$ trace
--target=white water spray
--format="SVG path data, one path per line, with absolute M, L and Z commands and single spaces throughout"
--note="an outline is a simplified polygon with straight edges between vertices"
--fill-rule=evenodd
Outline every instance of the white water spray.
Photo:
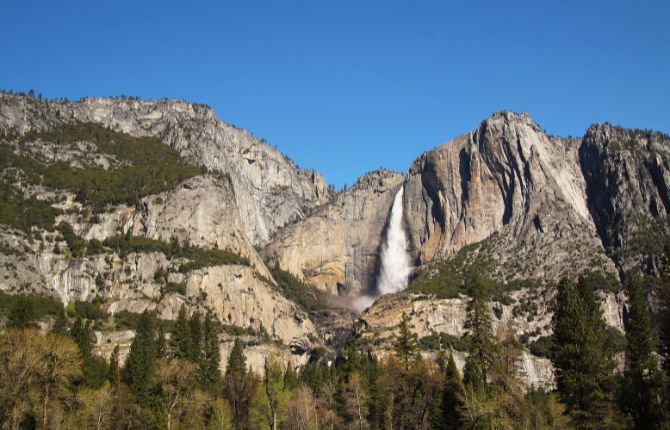
M 395 293 L 405 289 L 407 285 L 410 268 L 407 253 L 407 241 L 403 225 L 403 196 L 404 186 L 402 186 L 396 195 L 391 211 L 391 216 L 387 233 L 386 242 L 382 245 L 381 260 L 381 267 L 380 274 L 377 285 L 377 290 L 379 295 Z
M 386 236 L 386 240 L 382 246 L 381 255 L 381 266 L 375 294 L 374 296 L 362 296 L 356 299 L 353 304 L 358 311 L 361 311 L 368 307 L 379 297 L 386 294 L 391 294 L 404 290 L 407 286 L 410 269 L 409 261 L 407 253 L 407 241 L 403 225 L 403 198 L 404 186 L 402 186 L 396 195 L 391 210 L 391 214 Z

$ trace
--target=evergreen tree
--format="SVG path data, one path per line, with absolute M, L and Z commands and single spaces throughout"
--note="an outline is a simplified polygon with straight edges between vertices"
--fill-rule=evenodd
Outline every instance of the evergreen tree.
M 623 372 L 621 401 L 623 409 L 632 417 L 633 429 L 650 429 L 659 428 L 662 415 L 662 403 L 663 375 L 659 368 L 659 362 L 657 356 L 657 339 L 652 320 L 640 278 L 630 274 L 625 281 L 625 288 L 628 300 L 628 315 L 626 331 L 627 344 L 625 354 L 625 367 Z
M 18 296 L 11 307 L 8 317 L 7 328 L 27 328 L 35 326 L 33 322 L 35 315 L 33 300 L 26 296 Z
M 468 357 L 465 363 L 464 372 L 464 377 L 463 381 L 465 385 L 472 388 L 475 392 L 484 392 L 485 384 L 483 372 L 481 368 L 481 365 L 477 357 L 472 354 L 468 356 Z
M 343 355 L 346 359 L 341 366 L 341 370 L 347 375 L 353 372 L 357 372 L 361 370 L 363 364 L 363 360 L 358 343 L 357 337 L 355 335 L 350 337 Z
M 106 362 L 103 358 L 93 355 L 93 343 L 95 336 L 89 320 L 85 322 L 79 316 L 75 321 L 71 330 L 70 335 L 78 346 L 82 359 L 83 383 L 90 388 L 97 388 L 101 387 L 105 380 L 107 375 L 108 367 Z
M 220 364 L 221 359 L 220 354 L 220 346 L 218 336 L 218 331 L 212 317 L 211 313 L 207 312 L 203 326 L 203 351 L 199 365 L 199 378 L 202 386 L 210 390 L 215 391 L 219 386 L 221 381 Z
M 189 328 L 190 342 L 188 343 L 189 349 L 187 357 L 189 360 L 195 363 L 199 363 L 202 351 L 202 326 L 199 312 L 194 312 L 191 317 L 189 321 Z
M 162 324 L 158 324 L 158 330 L 156 346 L 156 355 L 157 359 L 163 358 L 166 356 L 167 350 L 165 330 Z
M 583 277 L 576 286 L 572 281 L 563 280 L 559 283 L 553 317 L 554 347 L 552 358 L 556 371 L 557 388 L 561 399 L 566 405 L 574 426 L 580 429 L 611 428 L 620 428 L 623 422 L 614 405 L 615 380 L 613 352 L 609 346 L 606 327 L 602 317 L 602 313 L 596 301 L 592 286 Z
M 289 364 L 286 369 L 284 376 L 284 385 L 289 391 L 294 389 L 298 387 L 300 383 L 298 376 L 293 366 Z
M 150 380 L 154 373 L 156 362 L 156 323 L 154 314 L 145 311 L 140 317 L 137 328 L 135 337 L 132 342 L 125 366 L 126 372 L 126 381 L 136 395 L 141 398 L 145 398 L 149 388 Z
M 117 344 L 114 349 L 110 358 L 109 366 L 107 374 L 107 378 L 110 383 L 112 387 L 116 387 L 118 384 L 120 379 L 119 376 L 119 347 Z
M 256 390 L 258 386 L 258 381 L 256 377 L 253 373 L 247 371 L 246 362 L 241 342 L 236 338 L 228 360 L 225 377 L 224 390 L 225 395 L 230 405 L 233 419 L 233 429 L 237 430 L 246 429 L 248 425 L 250 408 L 252 400 L 256 394 Z
M 55 319 L 54 324 L 51 331 L 55 334 L 62 335 L 67 335 L 67 321 L 64 310 L 61 308 Z
M 435 427 L 447 430 L 455 430 L 461 428 L 461 421 L 460 412 L 462 408 L 460 393 L 462 389 L 462 384 L 461 377 L 452 353 L 450 353 L 447 362 L 445 373 L 445 387 L 442 395 L 441 414 L 441 424 Z
M 664 382 L 664 399 L 670 399 L 670 359 L 666 359 L 670 356 L 670 244 L 665 246 L 662 267 L 658 284 L 655 291 L 658 298 L 659 312 L 659 350 L 662 356 L 667 358 L 663 360 Z M 670 401 L 665 401 L 663 411 L 663 420 L 670 423 Z
M 400 326 L 399 334 L 395 343 L 395 351 L 397 356 L 404 364 L 406 369 L 408 369 L 410 365 L 418 356 L 418 345 L 416 337 L 416 334 L 412 333 L 409 324 L 410 318 L 406 315 L 403 314 L 403 317 Z
M 182 305 L 179 311 L 174 330 L 171 335 L 170 342 L 171 355 L 178 358 L 187 358 L 188 354 L 191 349 L 190 344 L 190 333 L 189 322 L 186 313 L 185 305 Z
M 368 395 L 368 421 L 371 428 L 384 428 L 385 413 L 385 406 L 387 401 L 381 379 L 382 375 L 382 370 L 379 361 L 374 357 L 367 361 L 363 369 L 363 375 L 365 383 L 366 391 Z
M 237 373 L 244 376 L 247 372 L 246 363 L 246 359 L 244 355 L 244 349 L 242 343 L 236 338 L 228 360 L 225 375 L 228 376 L 233 373 Z
M 79 348 L 84 361 L 91 357 L 93 348 L 92 338 L 93 334 L 89 324 L 83 322 L 82 318 L 78 316 L 74 323 L 70 333 L 71 336 Z
M 468 336 L 471 346 L 470 350 L 472 355 L 479 361 L 479 369 L 481 370 L 483 381 L 486 382 L 487 378 L 487 373 L 492 363 L 495 352 L 495 341 L 492 326 L 492 317 L 488 304 L 489 286 L 484 278 L 477 274 L 471 274 L 466 277 L 466 283 L 465 287 L 469 298 L 467 305 L 467 317 L 464 326 L 468 331 Z

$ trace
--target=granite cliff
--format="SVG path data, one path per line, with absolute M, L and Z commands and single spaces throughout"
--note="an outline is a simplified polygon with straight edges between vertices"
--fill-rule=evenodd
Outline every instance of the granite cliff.
M 44 130 L 61 123 L 75 120 L 96 123 L 133 136 L 157 136 L 164 143 L 174 148 L 189 161 L 213 171 L 228 174 L 234 186 L 236 203 L 247 236 L 252 243 L 259 246 L 266 243 L 278 228 L 304 217 L 306 212 L 329 199 L 330 192 L 323 178 L 314 171 L 300 169 L 276 149 L 246 131 L 220 121 L 208 106 L 176 101 L 143 101 L 135 99 L 113 99 L 87 98 L 73 103 L 67 102 L 39 100 L 33 98 L 0 94 L 0 129 L 10 132 L 24 133 L 31 130 Z
M 17 202 L 38 224 L 28 225 L 8 216 L 0 231 L 0 290 L 11 294 L 30 293 L 56 297 L 61 303 L 96 302 L 109 316 L 155 310 L 161 319 L 174 319 L 183 303 L 189 311 L 211 311 L 232 334 L 248 336 L 247 354 L 258 368 L 265 353 L 279 355 L 294 364 L 303 364 L 320 345 L 336 354 L 352 335 L 360 338 L 363 346 L 379 356 L 388 352 L 402 315 L 410 315 L 413 331 L 423 340 L 424 354 L 430 356 L 436 335 L 456 339 L 465 334 L 463 276 L 470 269 L 485 275 L 500 287 L 491 304 L 497 326 L 509 328 L 529 346 L 550 334 L 550 305 L 557 279 L 593 272 L 601 273 L 609 286 L 599 293 L 606 321 L 621 332 L 626 304 L 616 285 L 621 276 L 635 269 L 656 277 L 664 267 L 664 249 L 670 242 L 670 138 L 662 133 L 624 129 L 607 124 L 591 126 L 582 138 L 549 137 L 527 114 L 500 112 L 483 121 L 476 130 L 419 156 L 404 175 L 384 170 L 364 174 L 352 187 L 336 194 L 317 172 L 301 170 L 277 150 L 245 131 L 219 121 L 209 107 L 176 101 L 142 101 L 134 99 L 85 99 L 74 103 L 0 94 L 0 156 L 3 211 Z M 404 187 L 403 205 L 409 255 L 414 267 L 408 290 L 376 301 L 354 326 L 350 311 L 307 307 L 297 294 L 307 295 L 314 304 L 323 295 L 336 307 L 375 289 L 381 249 L 393 200 L 400 187 Z M 139 194 L 95 201 L 95 193 L 106 192 L 103 183 L 79 179 L 92 171 L 106 178 L 124 171 Z M 531 385 L 551 386 L 553 376 L 549 361 L 525 352 L 519 369 Z M 112 342 L 128 345 L 133 333 L 118 327 L 98 331 L 99 350 L 106 355 Z M 123 141 L 131 147 L 147 146 L 142 175 L 134 176 L 135 160 L 114 149 Z M 150 164 L 167 159 L 183 173 L 158 178 Z M 291 292 L 272 275 L 287 272 L 306 284 Z M 232 335 L 221 338 L 224 357 L 230 347 Z M 48 172 L 66 176 L 64 181 Z M 462 365 L 464 351 L 457 358 Z

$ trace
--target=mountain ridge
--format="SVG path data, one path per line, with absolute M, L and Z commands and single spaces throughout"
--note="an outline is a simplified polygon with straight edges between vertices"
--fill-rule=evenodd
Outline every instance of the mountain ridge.
M 109 315 L 155 310 L 161 318 L 174 319 L 182 303 L 191 312 L 212 311 L 222 324 L 253 332 L 251 344 L 283 346 L 283 355 L 295 365 L 304 365 L 323 346 L 333 359 L 350 337 L 390 339 L 403 312 L 409 312 L 418 334 L 433 337 L 431 323 L 438 334 L 462 335 L 463 277 L 471 270 L 479 271 L 499 286 L 496 306 L 504 323 L 515 324 L 516 335 L 533 341 L 546 334 L 552 287 L 561 277 L 597 272 L 617 282 L 623 274 L 637 270 L 656 276 L 664 267 L 664 243 L 669 242 L 670 139 L 663 133 L 625 129 L 605 124 L 590 126 L 581 139 L 549 136 L 526 113 L 498 112 L 483 120 L 476 129 L 419 155 L 404 174 L 381 169 L 363 174 L 351 187 L 336 193 L 315 171 L 301 170 L 280 152 L 246 132 L 220 122 L 211 109 L 183 102 L 93 99 L 73 103 L 40 101 L 29 97 L 0 94 L 1 160 L 8 168 L 0 174 L 0 182 L 16 201 L 27 199 L 47 217 L 23 230 L 3 227 L 0 237 L 0 289 L 14 294 L 31 292 L 56 296 L 65 303 L 98 302 Z M 415 268 L 408 291 L 380 300 L 364 313 L 360 329 L 351 326 L 356 317 L 347 310 L 318 309 L 319 302 L 349 306 L 352 299 L 375 290 L 381 249 L 394 196 L 402 185 L 408 252 Z M 108 178 L 124 169 L 132 178 L 134 161 L 118 151 L 121 144 L 154 151 L 148 155 L 139 150 L 140 161 L 151 164 L 151 157 L 175 158 L 170 166 L 182 166 L 187 176 L 155 181 L 155 172 L 144 166 L 144 177 L 129 186 L 142 194 L 91 205 L 91 197 L 101 192 L 101 183 L 75 181 L 88 170 Z M 621 328 L 625 304 L 619 293 L 605 290 L 601 299 L 609 323 Z M 527 356 L 525 367 L 536 366 L 542 384 L 551 384 L 550 366 Z M 48 165 L 71 178 L 64 190 L 57 180 L 44 181 Z M 388 343 L 371 343 L 371 352 L 383 355 Z M 262 356 L 255 352 L 253 368 L 262 367 Z M 155 147 L 156 141 L 175 153 L 163 153 Z M 273 277 L 276 272 L 283 279 L 281 289 Z M 100 332 L 100 339 L 114 337 L 114 333 Z M 76 121 L 75 133 L 63 126 Z M 430 316 L 437 311 L 452 316 Z

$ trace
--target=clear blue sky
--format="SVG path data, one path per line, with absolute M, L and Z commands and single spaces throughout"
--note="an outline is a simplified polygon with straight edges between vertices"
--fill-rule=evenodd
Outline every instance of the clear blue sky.
M 664 1 L 392 1 L 178 1 L 58 1 L 0 0 L 0 88 L 24 91 L 32 88 L 48 97 L 134 95 L 144 98 L 180 98 L 211 105 L 222 120 L 243 127 L 281 149 L 301 166 L 316 169 L 337 186 L 354 181 L 363 172 L 382 166 L 404 172 L 420 153 L 476 127 L 481 120 L 497 110 L 527 111 L 551 134 L 581 135 L 592 122 L 608 121 L 628 127 L 649 128 L 670 132 L 670 2 Z

